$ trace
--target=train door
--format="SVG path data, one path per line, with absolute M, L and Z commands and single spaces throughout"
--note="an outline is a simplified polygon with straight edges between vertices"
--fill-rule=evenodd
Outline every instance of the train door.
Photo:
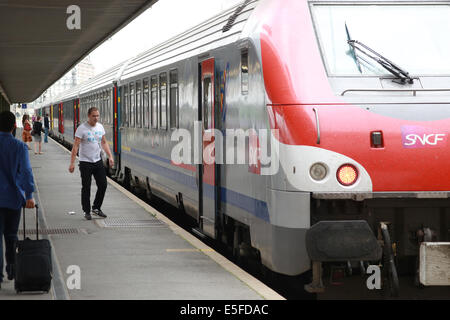
M 74 102 L 73 109 L 74 107 L 74 118 L 73 135 L 75 139 L 75 133 L 80 123 L 79 110 L 79 99 L 75 99 Z
M 59 122 L 58 120 L 59 126 L 59 132 L 62 134 L 64 134 L 64 122 L 63 107 L 63 103 L 60 103 L 59 106 Z
M 218 187 L 220 184 L 218 180 L 219 176 L 216 169 L 215 152 L 215 143 L 214 130 L 216 127 L 215 116 L 215 62 L 213 58 L 204 61 L 199 64 L 199 98 L 198 119 L 201 123 L 202 133 L 202 163 L 198 165 L 199 185 L 199 225 L 202 232 L 214 238 L 216 237 L 215 231 L 216 215 L 218 211 L 219 202 Z
M 57 107 L 58 113 L 58 132 L 61 133 L 61 107 L 59 103 Z
M 53 121 L 53 105 L 50 105 L 50 111 L 49 115 L 50 119 L 50 130 L 53 130 L 54 126 Z

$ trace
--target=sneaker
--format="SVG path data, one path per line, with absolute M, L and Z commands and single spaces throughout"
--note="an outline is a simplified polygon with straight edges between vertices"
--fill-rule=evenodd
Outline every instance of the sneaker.
M 87 220 L 91 220 L 92 218 L 90 213 L 85 213 L 84 216 L 86 219 Z
M 92 212 L 96 215 L 100 217 L 105 218 L 107 217 L 102 211 L 101 209 L 93 209 Z

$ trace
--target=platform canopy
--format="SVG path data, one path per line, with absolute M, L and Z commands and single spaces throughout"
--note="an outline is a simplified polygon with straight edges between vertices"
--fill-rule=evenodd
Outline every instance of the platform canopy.
M 141 13 L 159 0 L 6 0 L 0 0 L 0 94 L 10 103 L 34 101 L 49 87 L 71 69 L 104 41 L 121 29 Z

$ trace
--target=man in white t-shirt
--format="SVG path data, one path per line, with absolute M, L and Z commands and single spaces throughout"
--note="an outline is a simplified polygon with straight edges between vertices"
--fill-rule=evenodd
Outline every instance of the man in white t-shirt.
M 98 122 L 100 115 L 97 107 L 91 107 L 88 111 L 88 121 L 80 125 L 77 129 L 75 135 L 75 141 L 72 149 L 71 160 L 69 168 L 70 173 L 74 173 L 74 164 L 78 150 L 80 151 L 79 156 L 79 166 L 82 182 L 82 194 L 81 199 L 84 216 L 87 220 L 91 220 L 90 193 L 92 175 L 94 176 L 97 187 L 97 191 L 92 208 L 92 212 L 96 215 L 103 218 L 107 217 L 101 209 L 107 186 L 106 173 L 101 157 L 101 149 L 103 148 L 107 154 L 110 167 L 114 167 L 114 161 L 108 144 L 105 138 L 105 131 L 103 126 Z

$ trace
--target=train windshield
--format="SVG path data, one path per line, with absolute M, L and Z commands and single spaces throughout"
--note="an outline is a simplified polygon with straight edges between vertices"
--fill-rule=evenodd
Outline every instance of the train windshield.
M 381 75 L 392 76 L 389 72 L 373 60 L 362 55 L 355 57 L 355 52 L 348 42 L 349 38 L 361 41 L 407 71 L 413 76 L 422 75 L 450 75 L 450 42 L 447 38 L 450 34 L 450 4 L 403 4 L 399 5 L 385 4 L 344 4 L 346 5 L 314 3 L 312 7 L 312 14 L 321 49 L 328 72 L 330 76 L 345 76 L 362 75 L 366 76 Z

